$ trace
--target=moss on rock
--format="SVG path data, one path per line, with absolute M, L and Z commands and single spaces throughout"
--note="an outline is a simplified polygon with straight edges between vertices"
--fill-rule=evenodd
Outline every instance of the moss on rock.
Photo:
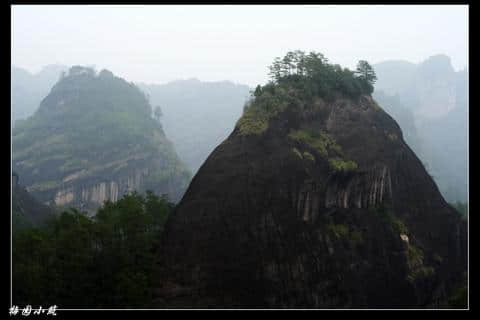
M 352 161 L 346 161 L 340 158 L 331 158 L 330 160 L 329 158 L 329 163 L 332 169 L 335 171 L 349 172 L 354 171 L 358 169 L 358 166 L 356 162 Z
M 291 130 L 288 136 L 291 140 L 299 143 L 303 143 L 308 145 L 317 151 L 320 155 L 324 157 L 328 157 L 329 152 L 341 153 L 340 145 L 336 144 L 335 140 L 326 133 L 322 131 L 321 132 L 317 132 L 310 130 L 300 129 L 302 130 Z
M 256 135 L 260 134 L 264 132 L 268 129 L 268 125 L 269 119 L 265 114 L 258 112 L 246 112 L 238 121 L 236 125 L 239 129 L 240 135 Z
M 338 238 L 343 238 L 347 237 L 349 233 L 349 229 L 347 225 L 341 224 L 328 224 L 327 226 L 327 230 L 333 234 Z
M 303 157 L 300 151 L 296 148 L 292 148 L 292 151 L 295 155 L 301 159 L 303 159 Z
M 315 161 L 315 157 L 310 153 L 306 151 L 303 154 L 304 159 L 310 160 L 311 161 Z

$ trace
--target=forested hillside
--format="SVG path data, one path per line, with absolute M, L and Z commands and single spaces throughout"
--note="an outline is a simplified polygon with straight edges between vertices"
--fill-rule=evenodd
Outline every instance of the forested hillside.
M 190 174 L 178 157 L 172 144 L 166 137 L 160 122 L 152 117 L 151 107 L 146 97 L 135 85 L 115 76 L 107 70 L 103 70 L 97 75 L 93 69 L 77 66 L 71 68 L 68 74 L 64 75 L 43 100 L 35 114 L 17 125 L 13 131 L 13 168 L 22 178 L 23 183 L 27 190 L 43 202 L 53 203 L 57 205 L 74 205 L 86 210 L 94 210 L 106 200 L 114 201 L 126 193 L 134 190 L 143 191 L 150 189 L 160 194 L 168 194 L 175 202 L 181 197 L 190 179 Z

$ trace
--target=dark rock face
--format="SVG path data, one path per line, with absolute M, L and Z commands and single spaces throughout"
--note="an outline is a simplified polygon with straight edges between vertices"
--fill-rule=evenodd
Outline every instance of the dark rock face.
M 358 102 L 340 98 L 330 104 L 321 101 L 299 112 L 288 109 L 269 121 L 267 130 L 260 134 L 242 135 L 237 126 L 228 139 L 216 148 L 195 176 L 182 200 L 166 225 L 162 257 L 165 262 L 165 272 L 159 276 L 163 285 L 158 291 L 158 306 L 163 307 L 200 308 L 378 308 L 445 307 L 448 295 L 466 270 L 466 225 L 444 200 L 435 184 L 415 155 L 404 142 L 398 124 L 369 97 L 364 96 Z M 350 170 L 335 170 L 329 163 L 329 158 L 308 144 L 288 138 L 292 130 L 308 130 L 327 133 L 340 147 L 345 158 L 355 162 L 358 168 Z

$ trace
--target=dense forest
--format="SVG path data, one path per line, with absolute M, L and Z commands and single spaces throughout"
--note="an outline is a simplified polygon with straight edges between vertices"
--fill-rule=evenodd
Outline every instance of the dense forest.
M 158 248 L 164 225 L 174 206 L 165 196 L 159 197 L 148 191 L 145 196 L 135 193 L 126 195 L 115 203 L 107 202 L 99 209 L 94 217 L 89 217 L 86 213 L 74 208 L 68 209 L 50 219 L 42 226 L 25 228 L 16 232 L 13 237 L 13 302 L 18 305 L 57 305 L 63 308 L 130 308 L 150 306 L 152 297 L 153 277 L 158 271 Z

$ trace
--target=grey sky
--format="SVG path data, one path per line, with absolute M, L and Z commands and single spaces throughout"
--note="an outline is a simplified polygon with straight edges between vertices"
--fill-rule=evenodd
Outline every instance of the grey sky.
M 253 86 L 267 80 L 268 66 L 276 56 L 282 56 L 289 50 L 319 51 L 333 62 L 353 69 L 359 59 L 364 59 L 372 64 L 391 59 L 402 59 L 417 63 L 432 55 L 441 53 L 449 55 L 456 70 L 464 68 L 468 63 L 468 9 L 467 5 L 419 6 L 398 6 L 386 5 L 364 6 L 299 5 L 227 6 L 186 5 L 180 6 L 151 5 L 145 6 L 100 6 L 92 5 L 72 6 L 37 6 L 17 5 L 12 7 L 12 64 L 25 68 L 32 72 L 38 72 L 42 66 L 49 64 L 82 65 L 95 65 L 97 70 L 105 68 L 129 81 L 162 83 L 178 79 L 195 78 L 207 81 L 228 80 Z

